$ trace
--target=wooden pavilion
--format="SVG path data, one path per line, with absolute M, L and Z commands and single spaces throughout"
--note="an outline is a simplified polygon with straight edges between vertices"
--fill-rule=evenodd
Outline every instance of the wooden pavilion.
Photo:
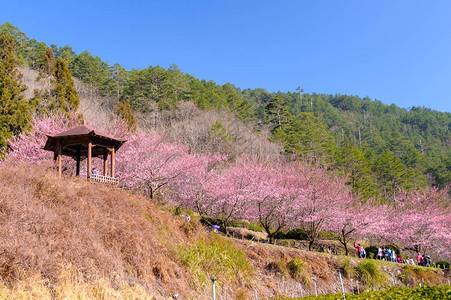
M 82 159 L 87 158 L 87 181 L 97 181 L 107 183 L 117 184 L 119 180 L 115 176 L 115 153 L 127 140 L 117 139 L 109 135 L 100 132 L 86 125 L 82 125 L 54 135 L 47 135 L 48 139 L 43 149 L 54 152 L 54 159 L 58 167 L 58 175 L 61 179 L 62 169 L 62 155 L 69 156 L 76 160 L 76 176 L 80 176 L 80 163 Z M 91 173 L 92 167 L 92 157 L 103 157 L 103 175 Z M 110 172 L 108 177 L 108 155 L 110 155 Z

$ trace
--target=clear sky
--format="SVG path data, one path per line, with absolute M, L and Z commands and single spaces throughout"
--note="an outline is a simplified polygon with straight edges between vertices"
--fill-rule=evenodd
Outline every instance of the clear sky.
M 351 94 L 378 99 L 387 104 L 394 103 L 401 107 L 424 106 L 442 111 L 451 112 L 451 1 L 379 0 L 311 1 L 255 0 L 169 0 L 153 1 L 149 0 L 69 1 L 2 1 L 0 3 L 0 24 L 8 21 L 17 26 L 31 38 L 61 46 L 68 44 L 78 53 L 86 50 L 112 64 L 117 62 L 129 69 L 159 65 L 166 68 L 174 62 L 184 71 L 202 79 L 212 80 L 220 84 L 230 82 L 241 88 L 264 88 L 270 91 L 293 91 L 301 84 L 307 92 Z

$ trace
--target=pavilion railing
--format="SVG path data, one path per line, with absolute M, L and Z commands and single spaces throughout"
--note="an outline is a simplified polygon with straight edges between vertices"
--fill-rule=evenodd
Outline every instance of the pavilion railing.
M 91 174 L 90 177 L 91 181 L 102 183 L 115 185 L 119 184 L 119 178 L 111 177 L 98 174 Z

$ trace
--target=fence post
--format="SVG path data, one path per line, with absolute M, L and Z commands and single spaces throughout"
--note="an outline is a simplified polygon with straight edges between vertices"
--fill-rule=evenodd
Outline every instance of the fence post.
M 337 272 L 339 272 L 339 276 L 342 290 L 343 295 L 343 299 L 345 300 L 346 299 L 345 294 L 344 286 L 343 285 L 342 276 L 340 271 Z
M 315 296 L 318 297 L 317 288 L 317 286 L 316 279 L 314 280 L 315 292 Z
M 212 284 L 212 288 L 213 300 L 216 300 L 215 285 L 215 283 L 217 279 L 213 278 L 211 278 Z
M 358 280 L 356 280 L 357 289 L 357 293 L 360 294 L 358 282 Z

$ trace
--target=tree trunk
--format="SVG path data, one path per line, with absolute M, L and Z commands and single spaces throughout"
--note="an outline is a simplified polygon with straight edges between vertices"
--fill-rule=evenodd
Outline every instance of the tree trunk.
M 311 251 L 314 244 L 315 240 L 310 240 L 309 243 L 309 248 L 308 246 L 309 251 Z

